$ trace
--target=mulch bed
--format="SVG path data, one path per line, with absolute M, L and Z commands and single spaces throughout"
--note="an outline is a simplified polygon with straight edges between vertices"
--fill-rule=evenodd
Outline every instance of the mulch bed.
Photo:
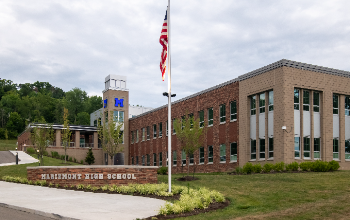
M 191 176 L 187 176 L 183 177 L 176 179 L 178 181 L 190 181 L 199 180 L 199 178 Z
M 299 170 L 301 171 L 283 171 L 279 172 L 275 171 L 272 171 L 268 173 L 263 173 L 265 172 L 259 173 L 251 173 L 249 174 L 239 173 L 233 172 L 227 174 L 229 175 L 247 175 L 262 174 L 269 174 L 284 173 L 306 173 L 315 172 L 313 171 L 305 171 Z M 337 172 L 335 171 L 326 171 L 329 172 Z

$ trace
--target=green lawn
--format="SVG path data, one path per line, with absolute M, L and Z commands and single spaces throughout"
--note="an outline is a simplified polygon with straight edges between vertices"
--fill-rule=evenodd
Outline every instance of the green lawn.
M 349 218 L 350 205 L 350 171 L 336 171 L 338 172 L 318 173 L 290 173 L 246 175 L 235 176 L 231 175 L 197 175 L 201 180 L 189 182 L 191 188 L 206 187 L 210 189 L 216 190 L 222 193 L 231 200 L 230 206 L 222 210 L 185 218 L 186 219 L 269 219 L 345 219 Z M 173 184 L 187 186 L 188 182 L 179 182 L 174 180 L 182 175 L 173 175 Z M 159 176 L 158 181 L 167 183 L 167 176 Z
M 17 140 L 0 140 L 0 151 L 2 151 L 15 150 L 17 146 L 17 144 L 16 146 Z

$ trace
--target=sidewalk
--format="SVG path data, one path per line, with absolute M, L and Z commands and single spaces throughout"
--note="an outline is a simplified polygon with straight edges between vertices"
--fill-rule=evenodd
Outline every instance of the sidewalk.
M 102 219 L 100 220 L 111 219 L 131 220 L 139 218 L 145 218 L 150 216 L 157 215 L 160 206 L 164 205 L 166 201 L 151 198 L 114 194 L 95 193 L 60 189 L 13 183 L 0 181 L 0 205 L 7 206 L 25 211 L 29 211 L 33 213 L 56 219 Z
M 27 164 L 32 163 L 39 162 L 38 160 L 32 157 L 26 153 L 22 151 L 9 151 L 15 156 L 16 156 L 16 152 L 18 152 L 18 156 L 20 160 L 18 164 Z M 5 166 L 14 165 L 17 163 L 13 162 L 11 163 L 4 163 L 0 164 L 0 166 Z

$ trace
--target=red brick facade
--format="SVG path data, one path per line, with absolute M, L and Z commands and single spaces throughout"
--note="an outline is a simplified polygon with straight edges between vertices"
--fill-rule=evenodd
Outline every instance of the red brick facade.
M 194 164 L 189 167 L 192 172 L 195 165 L 196 172 L 211 172 L 228 171 L 232 170 L 238 165 L 238 161 L 230 161 L 230 144 L 235 141 L 238 147 L 238 120 L 230 121 L 230 103 L 236 100 L 238 112 L 239 106 L 239 82 L 233 82 L 222 87 L 198 95 L 183 101 L 176 103 L 172 105 L 172 119 L 179 119 L 183 116 L 189 114 L 193 114 L 195 119 L 199 117 L 199 111 L 204 110 L 204 120 L 206 125 L 208 125 L 208 109 L 213 107 L 213 125 L 208 128 L 207 132 L 204 136 L 204 163 L 199 164 L 199 151 L 195 152 L 194 157 Z M 136 157 L 138 157 L 138 164 L 142 166 L 142 156 L 145 156 L 145 165 L 147 165 L 147 153 L 150 157 L 150 165 L 154 165 L 159 166 L 159 153 L 162 152 L 162 165 L 166 167 L 166 155 L 168 144 L 168 139 L 166 133 L 166 123 L 169 108 L 165 107 L 160 109 L 135 118 L 130 119 L 130 133 L 133 131 L 135 139 L 133 144 L 131 134 L 130 135 L 130 151 L 129 164 L 132 165 L 132 159 L 136 165 Z M 173 155 L 171 155 L 170 160 L 172 167 L 172 172 L 177 173 L 182 172 L 181 163 L 181 147 L 177 140 L 176 135 L 172 134 L 172 152 L 176 150 L 177 156 L 177 165 L 173 166 Z M 226 161 L 220 162 L 220 144 L 226 144 Z M 220 123 L 220 107 L 224 103 L 226 107 L 226 121 Z M 213 146 L 213 163 L 208 163 L 208 146 Z M 153 125 L 157 124 L 157 134 L 155 139 L 153 135 Z M 146 129 L 146 136 L 145 141 L 142 141 L 142 128 Z M 162 137 L 159 137 L 159 124 L 162 123 Z M 147 141 L 147 126 L 150 130 L 150 137 Z M 139 140 L 136 144 L 136 130 L 138 130 L 139 136 Z M 154 154 L 156 154 L 156 164 L 153 164 L 154 160 Z M 187 172 L 187 167 L 183 167 L 183 172 Z M 190 162 L 188 156 L 186 163 Z

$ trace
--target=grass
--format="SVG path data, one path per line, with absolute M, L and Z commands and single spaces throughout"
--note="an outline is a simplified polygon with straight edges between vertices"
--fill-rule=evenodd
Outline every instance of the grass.
M 185 186 L 189 183 L 192 188 L 206 187 L 210 189 L 219 191 L 231 200 L 231 204 L 225 209 L 184 218 L 187 219 L 288 219 L 346 219 L 350 210 L 349 202 L 350 196 L 350 171 L 336 171 L 338 172 L 316 173 L 312 172 L 308 173 L 291 173 L 248 175 L 241 175 L 237 176 L 220 174 L 221 175 L 196 175 L 200 180 L 189 182 L 179 182 L 174 180 L 182 176 L 178 174 L 172 176 L 172 184 Z M 168 176 L 159 176 L 158 181 L 166 183 Z
M 16 146 L 17 140 L 0 140 L 0 151 L 2 151 L 15 150 L 17 146 L 17 144 Z

